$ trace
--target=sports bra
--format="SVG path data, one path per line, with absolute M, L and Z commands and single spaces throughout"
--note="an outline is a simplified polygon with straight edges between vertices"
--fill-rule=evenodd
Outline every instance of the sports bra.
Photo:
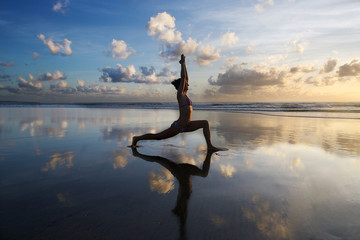
M 187 97 L 189 96 L 185 95 L 186 96 L 186 100 L 184 105 L 183 105 L 179 107 L 188 106 L 192 106 L 192 101 Z

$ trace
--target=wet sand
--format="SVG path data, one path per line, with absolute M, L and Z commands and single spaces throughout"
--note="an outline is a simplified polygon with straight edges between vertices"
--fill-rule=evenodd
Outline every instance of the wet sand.
M 209 119 L 214 145 L 225 147 L 230 151 L 207 154 L 205 141 L 200 130 L 192 133 L 181 134 L 169 140 L 139 142 L 140 147 L 134 153 L 128 146 L 133 135 L 160 131 L 168 127 L 177 117 L 177 110 L 140 110 L 88 108 L 2 108 L 0 110 L 0 199 L 1 239 L 177 239 L 182 237 L 189 239 L 360 239 L 360 120 L 319 118 L 282 117 L 235 113 L 200 111 L 194 112 L 193 119 Z

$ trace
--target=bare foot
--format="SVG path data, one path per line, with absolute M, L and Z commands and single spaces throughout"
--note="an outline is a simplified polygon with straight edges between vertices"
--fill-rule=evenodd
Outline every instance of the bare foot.
M 137 145 L 138 139 L 135 135 L 132 140 L 132 144 L 131 145 L 132 148 L 136 148 L 137 147 L 136 143 Z

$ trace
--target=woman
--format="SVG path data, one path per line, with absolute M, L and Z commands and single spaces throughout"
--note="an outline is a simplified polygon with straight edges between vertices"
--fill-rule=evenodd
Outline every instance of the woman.
M 180 62 L 181 66 L 181 78 L 172 81 L 172 83 L 177 90 L 177 97 L 179 108 L 180 114 L 178 120 L 174 121 L 172 125 L 167 129 L 159 133 L 153 134 L 149 133 L 141 136 L 134 136 L 131 147 L 137 147 L 137 142 L 143 140 L 160 140 L 170 138 L 180 133 L 185 132 L 190 132 L 195 131 L 202 128 L 205 139 L 209 150 L 226 150 L 228 149 L 218 148 L 212 145 L 211 140 L 210 129 L 209 124 L 207 120 L 203 120 L 191 121 L 192 111 L 193 111 L 192 104 L 191 100 L 188 98 L 187 93 L 189 84 L 188 83 L 188 76 L 185 61 L 185 57 L 182 53 Z

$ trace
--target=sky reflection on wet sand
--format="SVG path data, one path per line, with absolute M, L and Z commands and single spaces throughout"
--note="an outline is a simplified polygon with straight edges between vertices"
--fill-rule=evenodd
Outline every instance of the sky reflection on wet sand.
M 133 135 L 159 131 L 169 126 L 177 116 L 177 112 L 170 110 L 135 110 L 68 108 L 0 108 L 1 235 L 5 238 L 68 239 L 116 239 L 121 236 L 127 239 L 172 239 L 180 237 L 181 218 L 171 212 L 179 200 L 179 180 L 158 162 L 150 162 L 135 156 L 128 146 Z M 227 147 L 229 151 L 212 154 L 209 173 L 206 177 L 191 176 L 192 192 L 186 203 L 185 235 L 190 239 L 311 239 L 360 239 L 360 141 L 360 125 L 357 120 L 282 117 L 199 111 L 194 114 L 193 119 L 209 119 L 212 130 L 212 137 L 215 145 Z M 139 153 L 148 156 L 158 156 L 176 164 L 189 164 L 201 169 L 206 158 L 206 145 L 200 130 L 194 133 L 179 135 L 171 139 L 160 141 L 140 142 Z

